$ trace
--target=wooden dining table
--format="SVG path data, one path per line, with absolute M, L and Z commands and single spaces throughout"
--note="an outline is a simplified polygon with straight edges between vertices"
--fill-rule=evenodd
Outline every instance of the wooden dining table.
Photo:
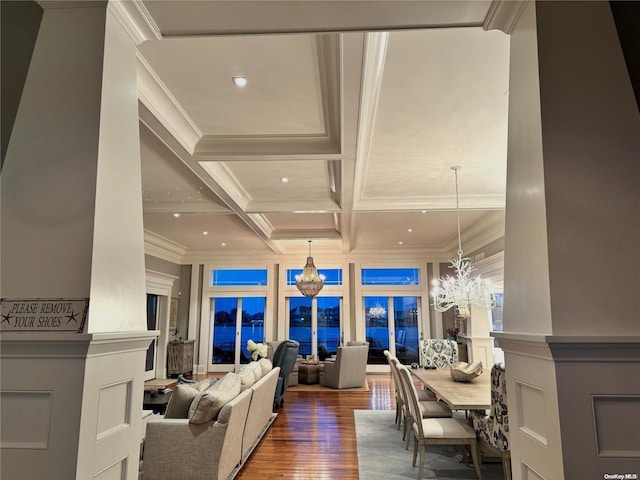
M 453 410 L 486 410 L 490 408 L 491 402 L 490 371 L 485 371 L 473 380 L 466 382 L 460 382 L 452 380 L 449 368 L 435 369 L 427 369 L 420 368 L 411 370 L 412 375 L 436 395 L 437 398 L 445 403 Z

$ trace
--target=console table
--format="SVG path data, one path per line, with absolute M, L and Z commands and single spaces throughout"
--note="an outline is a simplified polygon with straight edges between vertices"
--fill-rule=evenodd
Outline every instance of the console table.
M 168 343 L 168 358 L 167 373 L 169 376 L 173 375 L 177 376 L 181 374 L 193 372 L 193 366 L 194 346 L 195 340 L 186 340 L 184 341 L 173 341 Z

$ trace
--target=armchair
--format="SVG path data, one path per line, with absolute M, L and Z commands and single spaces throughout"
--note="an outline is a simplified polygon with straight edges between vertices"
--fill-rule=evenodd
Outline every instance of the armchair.
M 441 339 L 424 339 L 420 341 L 420 365 L 429 368 L 443 368 L 452 366 L 454 363 L 458 362 L 458 346 L 455 340 Z
M 324 366 L 320 373 L 320 384 L 329 387 L 339 389 L 360 387 L 364 386 L 366 378 L 366 369 L 368 354 L 368 342 L 363 345 L 354 345 L 338 348 L 335 360 L 332 361 L 326 360 Z
M 284 394 L 288 386 L 288 378 L 296 364 L 296 360 L 298 355 L 299 343 L 292 340 L 285 340 L 278 345 L 273 356 L 273 367 L 280 367 L 280 370 L 274 397 L 274 408 L 278 408 L 284 403 Z
M 504 364 L 498 363 L 492 367 L 491 374 L 491 405 L 488 416 L 485 411 L 472 411 L 471 416 L 473 427 L 476 432 L 481 448 L 498 453 L 502 459 L 505 480 L 511 480 L 510 450 L 509 447 L 509 429 L 507 405 L 506 378 L 505 368 Z
M 296 363 L 288 377 L 287 382 L 287 387 L 298 385 L 299 381 L 299 364 L 302 360 L 302 358 L 299 354 L 296 361 Z M 275 351 L 282 341 L 266 341 L 268 354 L 267 357 L 273 363 Z

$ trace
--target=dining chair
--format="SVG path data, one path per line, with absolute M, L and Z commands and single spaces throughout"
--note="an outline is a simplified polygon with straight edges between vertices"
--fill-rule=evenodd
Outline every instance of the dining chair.
M 420 400 L 419 390 L 417 390 L 413 381 L 409 368 L 399 363 L 399 361 L 392 359 L 396 366 L 401 385 L 404 398 L 404 423 L 403 440 L 405 440 L 405 449 L 408 449 L 410 442 L 412 425 L 424 418 L 444 418 L 453 416 L 451 410 L 444 404 L 436 400 Z M 419 415 L 415 416 L 409 407 L 409 396 L 415 395 L 418 400 L 418 409 Z
M 392 354 L 388 350 L 384 350 L 384 354 L 389 364 L 394 385 L 396 402 L 396 413 L 395 422 L 399 431 L 403 424 L 405 416 L 404 411 L 405 408 L 404 403 L 404 393 L 400 378 L 398 375 L 396 363 L 400 364 L 399 359 Z M 421 401 L 436 400 L 435 394 L 428 390 L 418 390 L 418 394 Z M 403 435 L 403 440 L 405 440 L 406 435 Z
M 451 366 L 458 361 L 458 346 L 456 341 L 447 339 L 422 339 L 420 342 L 420 365 L 426 368 L 445 368 Z
M 507 404 L 506 373 L 504 364 L 500 363 L 496 363 L 491 370 L 491 405 L 488 416 L 485 411 L 471 411 L 471 418 L 473 427 L 476 432 L 479 439 L 479 445 L 493 454 L 499 455 L 502 461 L 505 480 L 511 480 L 511 461 L 509 441 L 509 426 Z
M 415 440 L 413 458 L 413 464 L 415 468 L 418 450 L 420 454 L 420 459 L 418 475 L 418 480 L 421 480 L 424 470 L 426 447 L 431 444 L 466 445 L 470 448 L 476 474 L 479 480 L 482 480 L 478 449 L 475 431 L 463 420 L 455 418 L 423 418 L 413 422 L 411 430 Z M 420 409 L 417 391 L 412 381 L 406 382 L 407 377 L 410 373 L 405 366 L 399 369 L 406 386 L 407 382 L 410 388 L 406 399 L 412 418 L 420 418 Z

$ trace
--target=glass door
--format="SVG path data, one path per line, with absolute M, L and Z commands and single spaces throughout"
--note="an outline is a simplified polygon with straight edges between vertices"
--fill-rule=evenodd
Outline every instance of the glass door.
M 147 330 L 157 330 L 158 322 L 158 313 L 159 295 L 147 294 L 146 310 L 147 316 Z M 157 347 L 158 339 L 155 337 L 147 349 L 145 367 L 145 380 L 156 379 Z
M 264 340 L 264 316 L 266 300 L 264 297 L 217 297 L 212 299 L 212 346 L 210 367 L 226 365 L 230 367 L 235 367 L 250 361 L 250 356 L 246 346 L 247 341 L 251 339 L 258 343 Z M 209 370 L 217 370 L 215 367 Z
M 289 338 L 300 342 L 299 354 L 304 357 L 313 355 L 322 361 L 328 357 L 336 354 L 341 335 L 341 297 L 288 297 L 288 306 Z
M 366 339 L 369 343 L 369 354 L 368 363 L 375 365 L 387 364 L 387 360 L 384 354 L 384 350 L 388 350 L 393 354 L 397 356 L 401 363 L 408 365 L 419 360 L 419 338 L 418 297 L 412 296 L 394 297 L 372 296 L 364 296 L 365 328 Z

